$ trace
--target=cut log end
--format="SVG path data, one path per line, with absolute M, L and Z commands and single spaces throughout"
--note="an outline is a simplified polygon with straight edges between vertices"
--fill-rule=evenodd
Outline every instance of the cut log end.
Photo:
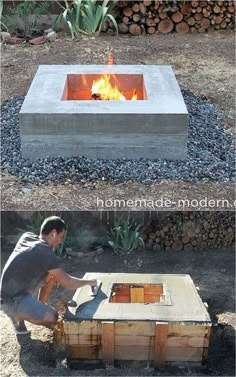
M 142 30 L 140 26 L 136 24 L 131 24 L 129 27 L 129 31 L 131 35 L 136 36 L 140 35 L 142 32 Z
M 181 33 L 185 34 L 189 32 L 189 25 L 184 21 L 181 22 L 177 24 L 176 23 L 175 29 L 177 33 Z
M 173 31 L 174 27 L 174 22 L 173 24 L 172 20 L 168 19 L 164 19 L 159 22 L 158 27 L 159 32 L 163 33 L 164 34 L 171 33 L 169 32 Z

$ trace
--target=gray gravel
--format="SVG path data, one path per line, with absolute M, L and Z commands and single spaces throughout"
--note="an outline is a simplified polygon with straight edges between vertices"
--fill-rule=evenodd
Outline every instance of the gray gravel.
M 232 182 L 235 178 L 235 155 L 233 138 L 225 133 L 223 126 L 223 115 L 215 106 L 205 99 L 197 97 L 187 92 L 182 92 L 190 115 L 190 121 L 188 145 L 188 157 L 186 161 L 153 160 L 141 159 L 94 160 L 83 157 L 64 158 L 60 157 L 54 158 L 47 156 L 38 159 L 33 162 L 22 158 L 20 148 L 19 112 L 25 97 L 16 97 L 3 103 L 1 117 L 1 160 L 3 173 L 7 173 L 21 178 L 23 182 L 32 183 L 86 182 L 97 181 L 111 181 L 117 183 L 132 181 L 141 182 L 145 184 L 158 183 L 164 180 L 172 180 L 199 183 L 215 181 L 222 182 Z

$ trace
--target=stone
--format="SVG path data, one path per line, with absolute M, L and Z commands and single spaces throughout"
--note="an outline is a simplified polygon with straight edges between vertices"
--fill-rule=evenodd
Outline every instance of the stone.
M 30 40 L 29 41 L 30 44 L 37 45 L 44 44 L 47 40 L 46 36 L 42 35 L 44 36 L 42 36 L 35 38 L 34 38 Z
M 211 227 L 211 226 L 208 221 L 204 221 L 203 225 L 205 230 L 209 230 Z
M 54 32 L 53 28 L 49 28 L 45 30 L 44 31 L 45 36 L 46 35 L 52 32 Z
M 0 33 L 0 37 L 4 40 L 9 37 L 11 37 L 10 33 L 8 32 L 1 31 Z
M 55 41 L 57 37 L 57 33 L 54 31 L 50 31 L 52 32 L 49 32 L 46 36 L 47 41 L 51 42 Z
M 22 38 L 14 37 L 13 37 L 9 36 L 11 37 L 7 37 L 3 40 L 10 44 L 21 44 L 23 43 L 23 39 Z

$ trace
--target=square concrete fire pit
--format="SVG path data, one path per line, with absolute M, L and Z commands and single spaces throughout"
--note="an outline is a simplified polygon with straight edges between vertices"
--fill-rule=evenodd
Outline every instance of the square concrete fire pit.
M 114 66 L 78 65 L 70 66 L 51 65 L 47 66 L 40 66 L 29 90 L 20 112 L 20 121 L 22 154 L 26 158 L 34 159 L 38 157 L 53 156 L 63 156 L 67 157 L 84 155 L 90 158 L 102 158 L 109 159 L 122 158 L 179 159 L 185 159 L 187 151 L 188 113 L 184 101 L 174 74 L 170 66 L 112 65 Z M 94 80 L 107 73 L 124 94 L 127 100 L 95 100 L 91 95 L 91 87 Z M 137 93 L 138 100 L 131 100 L 132 93 Z
M 210 336 L 211 322 L 209 315 L 189 275 L 173 274 L 140 274 L 118 273 L 87 273 L 83 278 L 100 280 L 101 284 L 96 296 L 92 296 L 88 286 L 78 289 L 73 297 L 74 307 L 69 307 L 64 316 L 63 327 L 68 360 L 73 361 L 112 364 L 153 364 L 157 366 L 163 366 L 169 364 L 177 364 L 191 366 L 201 366 L 206 364 Z

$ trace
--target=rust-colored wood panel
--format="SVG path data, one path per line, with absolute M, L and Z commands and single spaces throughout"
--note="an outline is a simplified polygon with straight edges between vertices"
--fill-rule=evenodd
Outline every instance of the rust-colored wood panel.
M 211 327 L 208 327 L 207 330 L 204 340 L 204 345 L 202 357 L 202 364 L 205 365 L 206 365 L 208 359 L 209 345 L 211 331 Z
M 114 322 L 104 322 L 106 321 L 102 322 L 102 357 L 103 363 L 111 365 L 114 365 Z
M 144 293 L 144 303 L 151 303 L 160 302 L 160 295 L 148 294 Z
M 130 297 L 131 303 L 144 303 L 144 288 L 140 287 L 142 288 L 136 287 L 131 287 L 130 292 Z
M 156 322 L 155 340 L 154 365 L 157 366 L 161 366 L 165 365 L 166 357 L 167 342 L 168 328 L 168 324 L 167 322 L 159 323 L 161 322 Z
M 95 360 L 99 358 L 99 347 L 94 345 L 71 345 L 67 347 L 67 357 L 70 359 L 78 359 Z

